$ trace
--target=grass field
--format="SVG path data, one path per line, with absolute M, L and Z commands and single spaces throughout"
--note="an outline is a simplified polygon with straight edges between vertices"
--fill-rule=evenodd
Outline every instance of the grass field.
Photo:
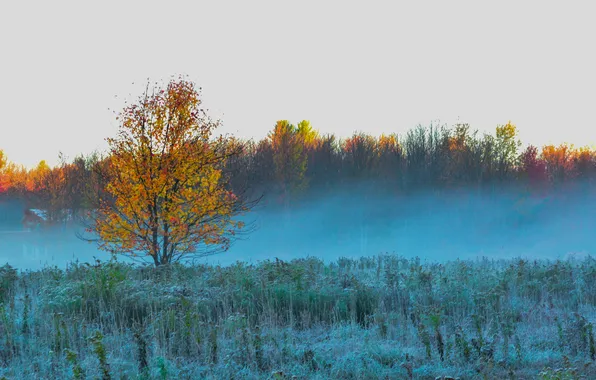
M 19 273 L 7 265 L 0 269 L 0 373 L 7 379 L 47 378 L 158 379 L 211 378 L 215 379 L 290 378 L 337 379 L 434 379 L 441 376 L 467 378 L 534 378 L 553 379 L 596 378 L 594 330 L 596 296 L 596 260 L 588 258 L 554 262 L 514 260 L 451 261 L 441 265 L 389 255 L 354 260 L 342 259 L 328 265 L 313 257 L 290 262 L 272 261 L 254 265 L 238 264 L 227 267 L 177 265 L 155 269 L 112 262 L 92 266 L 76 264 L 64 271 L 54 268 Z

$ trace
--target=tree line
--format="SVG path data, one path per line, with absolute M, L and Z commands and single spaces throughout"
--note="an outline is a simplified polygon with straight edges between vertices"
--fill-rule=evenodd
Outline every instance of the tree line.
M 71 162 L 61 156 L 59 165 L 50 168 L 43 160 L 33 170 L 12 162 L 0 151 L 0 198 L 24 200 L 28 207 L 44 209 L 50 222 L 61 222 L 74 216 L 96 234 L 99 247 L 110 252 L 137 256 L 143 253 L 152 257 L 156 265 L 172 262 L 200 250 L 203 254 L 227 249 L 232 238 L 247 226 L 233 218 L 250 210 L 264 193 L 266 201 L 288 210 L 321 193 L 358 189 L 366 183 L 365 197 L 383 194 L 455 189 L 501 189 L 508 186 L 515 186 L 538 192 L 556 190 L 561 186 L 585 183 L 592 186 L 596 177 L 596 152 L 588 147 L 576 148 L 568 144 L 521 148 L 517 127 L 510 122 L 496 127 L 495 134 L 480 134 L 465 123 L 452 126 L 419 126 L 402 135 L 392 134 L 375 137 L 359 131 L 341 140 L 332 134 L 321 135 L 306 119 L 294 125 L 288 120 L 277 121 L 265 139 L 258 141 L 213 135 L 221 122 L 211 120 L 201 106 L 201 96 L 193 82 L 173 79 L 167 86 L 148 88 L 135 104 L 126 106 L 118 116 L 119 134 L 106 139 L 110 147 L 107 152 L 76 156 Z
M 307 197 L 314 191 L 331 191 L 361 182 L 372 183 L 377 191 L 392 192 L 409 192 L 432 189 L 467 188 L 479 188 L 509 185 L 521 185 L 538 190 L 550 189 L 580 180 L 592 184 L 596 176 L 596 151 L 588 147 L 577 148 L 567 144 L 544 146 L 540 149 L 532 144 L 522 150 L 516 126 L 510 122 L 496 127 L 495 133 L 480 136 L 467 125 L 417 127 L 400 136 L 392 134 L 375 137 L 360 131 L 345 139 L 339 139 L 333 134 L 320 135 L 306 119 L 295 125 L 286 120 L 279 120 L 265 139 L 241 141 L 232 137 L 219 142 L 222 148 L 235 146 L 233 154 L 229 154 L 222 170 L 229 180 L 230 190 L 248 189 L 252 194 L 265 193 L 268 199 L 281 205 L 290 206 L 292 202 Z M 109 180 L 101 175 L 112 159 L 108 154 L 93 154 L 77 156 L 69 163 L 62 158 L 59 165 L 50 168 L 44 160 L 31 170 L 10 161 L 0 152 L 0 192 L 4 197 L 21 199 L 31 206 L 48 210 L 50 219 L 61 220 L 65 209 L 76 213 L 96 207 L 93 200 L 104 191 Z

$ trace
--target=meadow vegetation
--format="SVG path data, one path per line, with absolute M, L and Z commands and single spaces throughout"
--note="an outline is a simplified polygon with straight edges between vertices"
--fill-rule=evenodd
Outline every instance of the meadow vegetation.
M 0 271 L 1 375 L 8 379 L 40 378 L 107 379 L 263 378 L 366 379 L 409 378 L 432 379 L 443 376 L 466 378 L 512 378 L 575 379 L 596 377 L 596 347 L 593 328 L 596 300 L 596 261 L 590 257 L 563 261 L 492 260 L 454 261 L 438 264 L 391 255 L 341 260 L 327 264 L 315 257 L 290 261 L 267 261 L 252 265 L 240 262 L 226 267 L 203 265 L 171 265 L 155 268 L 113 262 L 71 265 L 65 270 L 48 267 L 39 271 L 18 272 L 6 264 Z

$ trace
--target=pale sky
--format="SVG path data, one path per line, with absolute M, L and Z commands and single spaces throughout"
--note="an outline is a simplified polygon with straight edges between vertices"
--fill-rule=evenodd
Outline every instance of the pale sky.
M 568 142 L 580 145 L 596 143 L 596 75 L 594 6 L 591 2 L 563 1 L 436 1 L 387 2 L 363 1 L 208 1 L 150 3 L 125 1 L 71 2 L 55 1 L 3 1 L 0 5 L 0 146 L 11 160 L 31 167 L 44 158 L 51 165 L 56 164 L 59 150 L 69 157 L 107 147 L 104 139 L 117 133 L 114 111 L 122 109 L 124 99 L 136 100 L 148 78 L 167 81 L 172 75 L 184 74 L 203 88 L 203 98 L 212 116 L 223 119 L 222 133 L 231 133 L 244 138 L 263 138 L 279 118 L 297 122 L 306 118 L 320 132 L 346 136 L 357 130 L 376 135 L 393 132 L 402 133 L 420 124 L 467 122 L 484 133 L 510 120 L 518 126 L 523 142 L 537 144 Z

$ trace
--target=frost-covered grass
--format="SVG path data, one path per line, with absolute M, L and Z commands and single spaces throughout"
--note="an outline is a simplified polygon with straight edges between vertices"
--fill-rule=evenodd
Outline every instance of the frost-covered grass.
M 423 263 L 419 260 L 388 255 L 357 260 L 343 259 L 327 265 L 315 258 L 269 262 L 252 265 L 240 263 L 227 267 L 177 265 L 155 269 L 112 262 L 94 265 L 71 265 L 65 272 L 55 268 L 19 273 L 7 265 L 0 269 L 0 375 L 10 379 L 127 378 L 185 379 L 270 378 L 356 379 L 435 378 L 441 376 L 468 378 L 596 378 L 593 323 L 596 319 L 596 260 L 589 258 L 556 262 L 515 260 L 452 261 L 445 264 Z

